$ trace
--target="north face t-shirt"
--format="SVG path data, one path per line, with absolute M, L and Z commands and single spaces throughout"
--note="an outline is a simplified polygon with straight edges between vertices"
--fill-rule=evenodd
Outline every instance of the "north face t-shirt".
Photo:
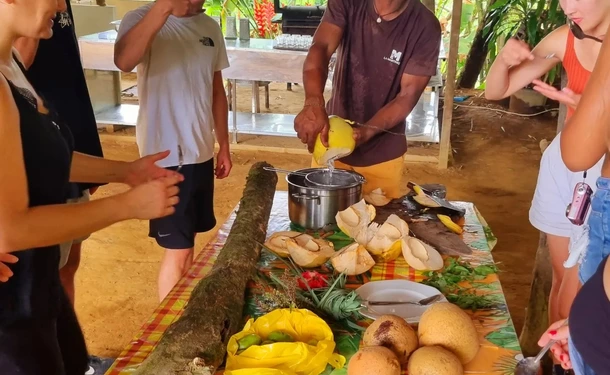
M 192 17 L 180 17 L 170 16 L 164 25 L 155 37 L 148 52 L 137 67 L 137 78 L 140 106 L 137 122 L 136 137 L 141 156 L 148 155 L 169 149 L 172 153 L 158 164 L 163 167 L 178 166 L 177 146 L 181 146 L 185 165 L 205 162 L 214 157 L 213 81 L 214 73 L 228 67 L 229 63 L 224 40 L 220 27 L 214 19 L 203 13 Z M 145 16 L 155 4 L 151 3 L 127 13 L 121 22 L 117 40 L 123 36 Z
M 335 115 L 361 123 L 366 123 L 383 107 L 397 96 L 401 88 L 401 79 L 404 74 L 419 76 L 432 76 L 436 74 L 440 47 L 441 31 L 439 22 L 433 13 L 417 0 L 409 0 L 407 7 L 396 19 L 376 23 L 378 16 L 374 8 L 373 1 L 355 0 L 329 0 L 322 21 L 336 25 L 343 29 L 343 37 L 337 51 L 337 58 L 333 80 L 332 96 L 327 105 L 328 115 Z M 382 132 L 340 161 L 353 166 L 368 166 L 391 160 L 403 155 L 407 149 L 406 137 Z M 404 135 L 406 119 L 387 130 Z
M 68 0 L 66 12 L 58 13 L 54 21 L 53 35 L 50 39 L 40 40 L 35 59 L 26 73 L 28 79 L 37 92 L 46 100 L 50 108 L 54 110 L 65 124 L 69 127 L 74 139 L 75 151 L 99 157 L 103 156 L 101 143 L 97 129 L 97 125 L 83 70 L 77 41 L 75 33 L 71 7 Z M 79 193 L 88 188 L 100 184 L 77 184 Z M 70 196 L 76 196 L 81 195 L 74 193 Z

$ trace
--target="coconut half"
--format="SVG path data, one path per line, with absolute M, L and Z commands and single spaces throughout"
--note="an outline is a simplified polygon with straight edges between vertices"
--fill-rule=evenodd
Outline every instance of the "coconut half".
M 358 275 L 364 273 L 371 269 L 375 264 L 374 260 L 365 248 L 361 245 L 357 243 L 353 243 L 343 248 L 331 257 L 331 264 L 336 271 L 340 273 L 346 273 L 347 276 Z
M 346 209 L 337 213 L 335 217 L 338 226 L 341 231 L 350 237 L 355 239 L 358 234 L 364 229 L 366 229 L 375 217 L 376 213 L 374 206 L 366 204 L 365 200 L 363 198 L 362 200 L 352 205 Z
M 354 150 L 356 145 L 353 136 L 353 129 L 349 121 L 337 116 L 329 116 L 328 148 L 323 145 L 319 133 L 314 144 L 313 158 L 318 165 L 327 165 L 331 161 L 350 155 Z
M 364 200 L 368 203 L 378 207 L 384 206 L 391 202 L 391 199 L 386 196 L 384 191 L 380 188 L 377 188 L 369 193 L 364 195 Z
M 309 239 L 301 237 L 295 237 L 297 238 L 285 240 L 290 255 L 294 262 L 301 267 L 308 268 L 312 268 L 317 267 L 325 263 L 331 256 L 335 254 L 334 247 L 332 243 L 322 239 L 317 239 L 313 238 Z
M 272 251 L 277 255 L 281 257 L 287 257 L 290 255 L 287 246 L 286 242 L 288 239 L 301 238 L 301 241 L 307 241 L 314 238 L 312 236 L 302 233 L 294 231 L 280 231 L 272 234 L 269 238 L 264 244 L 264 246 Z
M 396 259 L 400 255 L 402 247 L 400 240 L 409 234 L 408 224 L 395 214 L 391 214 L 388 218 L 375 232 L 373 237 L 368 241 L 365 247 L 375 258 L 378 261 L 391 261 Z
M 408 237 L 401 240 L 401 242 L 403 255 L 407 263 L 414 269 L 422 271 L 434 271 L 442 269 L 444 265 L 442 257 L 438 251 L 432 247 L 413 237 Z

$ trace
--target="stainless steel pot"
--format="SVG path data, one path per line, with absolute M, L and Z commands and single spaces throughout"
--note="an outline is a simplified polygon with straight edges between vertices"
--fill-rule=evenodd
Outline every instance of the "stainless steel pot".
M 362 199 L 362 182 L 364 179 L 359 173 L 349 171 L 360 177 L 351 184 L 346 186 L 336 187 L 325 187 L 307 186 L 304 175 L 290 174 L 285 177 L 288 183 L 289 205 L 289 217 L 292 223 L 299 225 L 307 229 L 320 229 L 329 224 L 336 224 L 335 216 L 338 212 L 346 209 Z M 305 173 L 317 170 L 314 167 L 307 169 L 303 169 L 296 171 Z

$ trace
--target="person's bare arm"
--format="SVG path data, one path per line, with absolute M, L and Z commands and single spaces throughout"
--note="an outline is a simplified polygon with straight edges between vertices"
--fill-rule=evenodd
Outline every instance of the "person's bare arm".
M 70 173 L 70 182 L 103 183 L 124 182 L 130 164 L 129 162 L 110 160 L 81 153 L 74 151 Z
M 313 38 L 312 45 L 309 50 L 303 66 L 303 83 L 305 94 L 305 101 L 303 109 L 296 117 L 294 123 L 298 138 L 307 145 L 311 153 L 316 139 L 319 133 L 323 145 L 328 146 L 329 119 L 325 107 L 324 90 L 328 75 L 329 61 L 341 42 L 343 30 L 340 26 L 323 20 L 319 26 Z M 345 17 L 340 11 L 336 11 L 340 20 Z
M 228 121 L 228 105 L 226 93 L 224 88 L 222 72 L 217 70 L 214 74 L 213 83 L 213 99 L 212 108 L 214 123 L 215 136 L 221 150 L 225 149 L 229 150 Z
M 332 56 L 340 44 L 343 34 L 343 30 L 338 26 L 328 22 L 322 22 L 314 35 L 312 44 L 309 50 L 303 66 L 303 77 L 305 96 L 305 105 L 324 105 L 324 90 L 328 75 L 329 62 Z
M 430 80 L 430 76 L 418 76 L 407 74 L 403 74 L 401 81 L 401 89 L 396 98 L 391 101 L 382 108 L 365 124 L 367 126 L 358 128 L 357 136 L 357 140 L 360 144 L 364 143 L 383 130 L 388 130 L 405 120 L 417 103 Z
M 141 61 L 150 48 L 155 37 L 161 29 L 172 12 L 171 2 L 165 1 L 158 1 L 145 16 L 129 29 L 125 34 L 121 35 L 120 30 L 118 38 L 115 44 L 114 55 L 114 61 L 116 66 L 124 72 L 131 72 Z M 133 22 L 133 20 L 125 19 L 120 23 L 127 22 Z
M 572 171 L 577 172 L 586 170 L 594 166 L 604 155 L 608 150 L 607 138 L 610 124 L 610 39 L 604 39 L 596 64 L 574 114 L 567 122 L 561 134 L 561 151 L 564 164 Z
M 56 244 L 94 232 L 121 220 L 129 218 L 129 204 L 124 194 L 83 204 L 73 205 L 54 205 L 29 207 L 28 190 L 21 141 L 18 111 L 6 80 L 0 76 L 0 141 L 4 146 L 0 148 L 0 159 L 2 163 L 0 170 L 0 203 L 0 252 L 9 252 Z
M 491 100 L 499 100 L 507 97 L 531 83 L 535 79 L 540 78 L 558 64 L 563 57 L 567 34 L 567 28 L 563 27 L 554 31 L 548 35 L 530 52 L 527 46 L 522 42 L 514 40 L 509 40 L 492 65 L 486 79 L 485 98 Z M 503 54 L 513 55 L 505 59 Z M 554 53 L 554 57 L 547 59 L 546 57 Z M 513 61 L 511 68 L 509 61 Z
M 29 69 L 33 63 L 36 55 L 39 43 L 39 39 L 28 38 L 24 37 L 20 37 L 14 42 L 14 46 L 17 50 L 19 54 L 21 61 L 25 68 L 25 69 Z

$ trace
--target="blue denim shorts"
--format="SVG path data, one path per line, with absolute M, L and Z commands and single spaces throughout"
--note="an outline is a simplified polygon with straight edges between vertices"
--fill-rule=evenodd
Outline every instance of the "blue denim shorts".
M 575 375 L 596 375 L 595 371 L 585 364 L 581 356 L 576 349 L 572 342 L 570 338 L 568 341 L 570 361 L 571 361 L 573 371 L 574 371 Z
M 599 177 L 597 181 L 597 189 L 592 198 L 590 214 L 588 222 L 589 230 L 589 240 L 586 252 L 579 268 L 579 279 L 583 285 L 597 270 L 603 259 L 610 255 L 610 178 Z

